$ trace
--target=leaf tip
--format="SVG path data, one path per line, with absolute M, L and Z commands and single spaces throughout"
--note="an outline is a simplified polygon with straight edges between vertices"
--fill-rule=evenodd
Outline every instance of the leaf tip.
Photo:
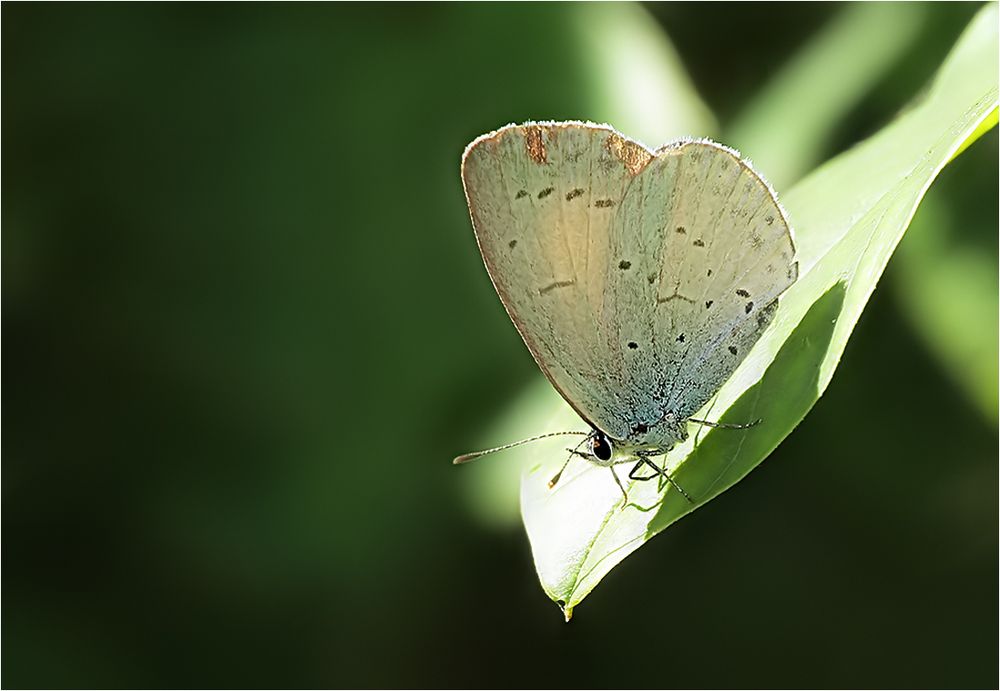
M 557 600 L 556 603 L 559 607 L 563 614 L 565 618 L 565 622 L 569 623 L 572 617 L 573 609 L 572 607 L 566 605 L 566 603 L 562 600 Z

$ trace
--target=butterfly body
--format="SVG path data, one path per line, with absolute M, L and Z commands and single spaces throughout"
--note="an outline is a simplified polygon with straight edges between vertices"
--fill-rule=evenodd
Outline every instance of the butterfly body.
M 538 365 L 561 395 L 613 450 L 609 458 L 589 457 L 599 465 L 612 465 L 667 451 L 688 437 L 687 423 L 733 373 L 775 315 L 778 297 L 798 277 L 789 225 L 771 189 L 734 151 L 709 141 L 682 141 L 652 151 L 603 125 L 568 122 L 509 126 L 473 141 L 463 156 L 462 176 L 477 241 L 489 274 L 503 304 Z

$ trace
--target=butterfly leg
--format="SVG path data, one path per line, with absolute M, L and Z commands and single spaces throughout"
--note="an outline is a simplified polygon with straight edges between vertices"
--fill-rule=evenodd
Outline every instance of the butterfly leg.
M 665 475 L 658 470 L 654 474 L 647 476 L 639 476 L 638 471 L 647 464 L 641 461 L 632 468 L 629 477 L 634 480 L 647 481 L 656 478 L 658 479 L 657 490 L 657 494 L 662 493 L 666 482 Z M 653 448 L 639 451 L 636 455 L 641 459 L 647 459 L 651 457 L 665 455 L 666 452 L 660 449 Z
M 663 475 L 658 472 L 647 476 L 639 475 L 639 470 L 648 465 L 644 455 L 629 472 L 629 479 L 639 481 L 648 481 L 654 479 L 658 479 L 657 494 L 662 493 L 666 481 Z
M 647 481 L 661 477 L 659 472 L 644 476 L 638 474 L 640 470 L 646 466 L 649 461 L 643 457 L 634 465 L 630 471 L 628 476 L 630 480 L 641 481 Z
M 672 477 L 672 476 L 663 469 L 658 466 L 646 456 L 641 456 L 639 460 L 630 472 L 629 477 L 634 480 L 645 481 L 653 479 L 654 477 L 661 476 L 668 482 L 690 503 L 694 503 L 693 499 L 687 493 Z M 655 474 L 647 476 L 637 476 L 636 474 L 644 465 L 653 469 Z
M 608 467 L 614 478 L 616 483 L 621 491 L 624 498 L 620 510 L 624 510 L 624 509 L 628 504 L 628 493 L 614 469 L 614 465 Z
M 748 423 L 723 423 L 713 422 L 692 418 L 688 418 L 688 421 L 712 428 L 733 429 L 747 429 L 755 426 L 761 423 L 763 419 L 758 419 Z

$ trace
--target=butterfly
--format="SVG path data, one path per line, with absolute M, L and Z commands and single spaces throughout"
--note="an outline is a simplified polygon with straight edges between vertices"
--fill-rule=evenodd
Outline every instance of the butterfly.
M 691 502 L 691 498 L 652 458 L 661 456 L 688 437 L 689 422 L 715 427 L 750 427 L 715 423 L 693 417 L 721 388 L 773 320 L 779 297 L 799 277 L 789 222 L 770 186 L 733 150 L 708 140 L 681 140 L 652 151 L 605 125 L 579 122 L 547 122 L 508 126 L 475 139 L 462 156 L 462 178 L 475 236 L 490 278 L 505 308 L 543 374 L 589 427 L 589 432 L 559 432 L 584 436 L 567 460 L 577 456 L 610 469 L 625 494 L 614 466 L 631 462 L 630 480 L 666 479 Z M 455 458 L 457 463 L 554 434 L 548 434 Z

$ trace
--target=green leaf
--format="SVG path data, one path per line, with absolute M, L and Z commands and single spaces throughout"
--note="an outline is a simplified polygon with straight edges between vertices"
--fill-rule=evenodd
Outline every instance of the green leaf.
M 542 586 L 551 599 L 561 604 L 568 620 L 574 609 L 616 564 L 674 521 L 723 492 L 753 469 L 798 424 L 829 384 L 848 339 L 887 262 L 932 180 L 998 107 L 997 5 L 988 5 L 971 22 L 921 101 L 875 136 L 820 168 L 792 189 L 784 199 L 797 235 L 800 278 L 784 295 L 772 326 L 703 415 L 737 423 L 763 417 L 764 423 L 747 431 L 713 430 L 690 439 L 667 455 L 677 481 L 697 500 L 692 506 L 669 487 L 660 494 L 655 482 L 631 483 L 630 505 L 621 510 L 621 494 L 606 469 L 580 462 L 572 463 L 556 489 L 549 491 L 546 483 L 565 459 L 548 447 L 543 456 L 528 450 L 537 463 L 525 469 L 522 481 L 522 512 Z M 562 412 L 553 416 L 552 425 L 577 430 L 582 424 L 560 403 Z
M 831 136 L 844 117 L 884 76 L 913 45 L 928 14 L 928 7 L 919 3 L 857 3 L 847 5 L 833 21 L 797 55 L 783 67 L 743 110 L 727 131 L 727 143 L 754 161 L 756 167 L 777 189 L 795 181 L 819 161 Z

